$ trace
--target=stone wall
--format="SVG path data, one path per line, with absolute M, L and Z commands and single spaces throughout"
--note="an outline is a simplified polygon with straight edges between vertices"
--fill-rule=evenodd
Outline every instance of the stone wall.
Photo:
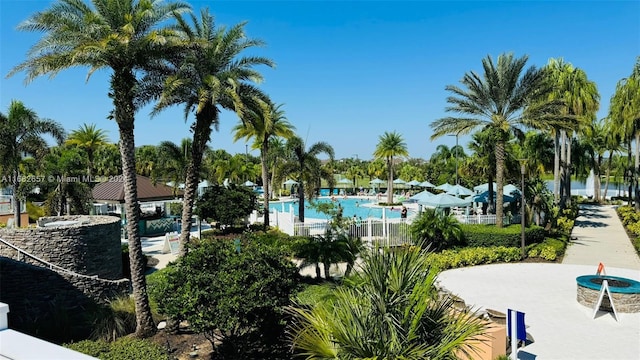
M 122 279 L 122 261 L 120 237 L 121 218 L 109 216 L 75 216 L 44 217 L 38 220 L 38 226 L 34 228 L 8 229 L 0 229 L 0 238 L 25 251 L 46 261 L 70 271 L 86 275 L 96 275 L 101 278 L 108 279 Z M 0 256 L 28 262 L 38 266 L 43 266 L 39 262 L 20 255 L 12 248 L 0 243 Z
M 80 324 L 87 320 L 82 317 L 97 304 L 105 304 L 112 298 L 129 293 L 130 283 L 127 279 L 115 280 L 108 280 L 61 273 L 45 268 L 29 264 L 0 256 L 0 301 L 10 305 L 9 326 L 14 329 L 21 330 L 36 336 L 47 334 L 51 340 L 67 341 L 73 338 L 74 329 L 64 328 L 69 324 Z M 61 338 L 51 337 L 52 333 Z
M 616 311 L 622 313 L 633 313 L 640 312 L 640 293 L 621 293 L 611 292 Z M 593 309 L 598 300 L 600 291 L 591 289 L 578 285 L 577 294 L 577 301 L 581 304 L 590 308 Z M 608 296 L 604 296 L 602 301 L 601 308 L 608 311 L 612 311 L 610 301 Z

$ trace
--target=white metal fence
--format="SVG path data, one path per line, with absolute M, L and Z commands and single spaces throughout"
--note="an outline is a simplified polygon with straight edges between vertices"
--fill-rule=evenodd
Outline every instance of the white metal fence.
M 410 223 L 405 219 L 380 219 L 368 218 L 368 219 L 352 221 L 349 224 L 347 230 L 350 236 L 359 237 L 370 246 L 376 245 L 399 246 L 412 243 L 412 237 L 409 229 Z M 295 216 L 291 213 L 273 211 L 270 216 L 271 225 L 277 227 L 282 231 L 293 236 L 308 236 L 321 235 L 325 234 L 328 228 L 328 222 L 310 221 L 304 223 L 295 221 Z
M 495 214 L 490 214 L 488 215 L 454 215 L 459 222 L 463 224 L 496 224 L 497 219 Z M 505 224 L 509 224 L 511 220 L 510 217 L 503 217 L 503 221 Z

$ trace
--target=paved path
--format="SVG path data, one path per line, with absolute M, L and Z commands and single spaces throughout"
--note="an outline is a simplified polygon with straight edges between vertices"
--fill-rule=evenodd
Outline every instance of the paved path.
M 594 205 L 583 205 L 572 232 L 572 240 L 563 259 L 562 264 L 591 265 L 596 269 L 601 261 L 606 267 L 610 267 L 640 270 L 640 258 L 631 243 L 616 213 L 614 206 Z
M 527 263 L 487 265 L 455 269 L 442 272 L 439 276 L 440 285 L 465 300 L 467 304 L 481 310 L 489 308 L 505 312 L 509 307 L 526 313 L 527 332 L 535 341 L 519 350 L 518 357 L 523 360 L 540 359 L 601 359 L 606 360 L 623 359 L 640 360 L 640 313 L 619 314 L 619 322 L 609 313 L 600 311 L 592 320 L 592 310 L 576 302 L 576 276 L 595 273 L 599 262 L 604 262 L 607 274 L 640 280 L 640 260 L 612 206 L 590 206 L 582 207 L 572 233 L 572 241 L 561 264 Z

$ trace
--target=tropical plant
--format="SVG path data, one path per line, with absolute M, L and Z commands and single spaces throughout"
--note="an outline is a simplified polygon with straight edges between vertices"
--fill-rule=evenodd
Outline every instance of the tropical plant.
M 230 183 L 227 187 L 218 185 L 210 186 L 196 202 L 196 213 L 200 218 L 223 225 L 231 226 L 246 218 L 250 213 L 256 209 L 256 197 L 254 192 L 246 187 Z
M 619 81 L 616 87 L 616 91 L 612 97 L 610 103 L 609 117 L 614 124 L 617 131 L 615 132 L 628 146 L 629 151 L 628 158 L 631 158 L 631 141 L 634 137 L 636 145 L 634 178 L 636 178 L 636 210 L 640 210 L 640 194 L 637 177 L 640 172 L 640 150 L 638 145 L 640 142 L 640 57 L 638 57 L 633 70 L 630 76 Z
M 148 336 L 156 331 L 146 293 L 146 284 L 138 223 L 140 211 L 137 196 L 135 165 L 134 121 L 140 98 L 138 74 L 162 64 L 176 34 L 168 28 L 167 20 L 175 14 L 188 10 L 188 5 L 178 2 L 163 2 L 148 0 L 91 0 L 92 6 L 80 0 L 58 0 L 50 8 L 36 13 L 19 25 L 18 30 L 44 32 L 43 36 L 29 51 L 27 59 L 12 70 L 9 76 L 25 70 L 27 83 L 42 75 L 55 76 L 60 71 L 79 66 L 90 67 L 89 76 L 99 69 L 111 69 L 109 97 L 113 100 L 114 109 L 110 116 L 118 124 L 124 183 L 126 223 L 131 259 L 132 286 L 136 307 L 137 326 L 135 335 Z
M 332 296 L 322 296 L 313 304 L 291 306 L 288 311 L 293 317 L 293 324 L 290 328 L 291 343 L 296 353 L 309 359 L 450 359 L 465 355 L 470 356 L 472 350 L 467 342 L 482 334 L 484 327 L 481 320 L 468 310 L 454 310 L 452 298 L 445 296 L 439 297 L 434 285 L 437 270 L 429 266 L 426 251 L 391 251 L 387 249 L 376 249 L 364 255 L 362 265 L 356 272 L 353 278 L 334 290 Z
M 189 138 L 184 138 L 179 145 L 169 141 L 164 141 L 160 143 L 156 149 L 157 157 L 157 167 L 154 168 L 156 176 L 164 182 L 171 182 L 173 187 L 174 195 L 177 195 L 180 184 L 186 177 L 187 168 L 192 154 L 192 140 Z
M 560 186 L 560 204 L 563 208 L 566 202 L 570 202 L 571 194 L 571 141 L 573 131 L 580 130 L 592 123 L 599 107 L 599 94 L 595 83 L 589 80 L 583 70 L 574 67 L 561 59 L 550 59 L 546 68 L 549 80 L 553 85 L 553 89 L 549 94 L 549 100 L 558 101 L 561 105 L 556 108 L 554 112 L 561 119 L 570 119 L 550 129 L 557 134 L 556 139 L 560 141 L 560 168 L 562 180 Z M 554 178 L 554 185 L 560 180 Z
M 226 358 L 240 359 L 255 358 L 273 358 L 270 353 L 254 354 L 274 346 L 273 343 L 283 341 L 284 335 L 282 308 L 290 303 L 289 297 L 297 286 L 299 276 L 294 264 L 277 248 L 268 246 L 258 241 L 222 240 L 218 239 L 214 241 L 203 241 L 191 248 L 189 252 L 164 270 L 164 277 L 152 287 L 152 297 L 159 300 L 159 311 L 174 318 L 188 320 L 191 330 L 203 334 L 211 343 L 217 353 L 228 351 L 232 352 Z M 247 348 L 244 339 L 254 334 L 260 343 Z
M 50 135 L 60 144 L 64 139 L 64 130 L 60 124 L 52 120 L 40 118 L 34 111 L 28 108 L 20 101 L 14 100 L 10 103 L 7 115 L 0 113 L 0 159 L 0 167 L 3 177 L 10 179 L 9 184 L 13 190 L 14 223 L 17 228 L 21 226 L 20 215 L 21 203 L 20 198 L 25 195 L 20 193 L 20 165 L 24 154 L 40 159 L 47 153 L 48 147 L 43 136 Z
M 499 55 L 496 64 L 490 56 L 482 60 L 484 72 L 483 76 L 473 71 L 465 74 L 461 80 L 462 88 L 450 84 L 445 89 L 454 94 L 446 99 L 449 104 L 446 110 L 461 115 L 441 118 L 431 123 L 434 133 L 430 138 L 434 139 L 449 134 L 466 134 L 476 128 L 491 129 L 497 140 L 495 144 L 497 194 L 496 209 L 496 226 L 503 227 L 503 197 L 505 154 L 505 144 L 511 132 L 519 138 L 523 137 L 522 127 L 541 128 L 550 127 L 562 119 L 547 116 L 557 109 L 558 104 L 547 99 L 551 87 L 545 72 L 532 66 L 523 73 L 528 57 L 515 58 L 512 53 Z
M 87 175 L 91 178 L 93 174 L 95 154 L 97 150 L 108 142 L 108 139 L 105 131 L 101 129 L 97 129 L 95 124 L 88 125 L 84 123 L 80 128 L 71 132 L 68 137 L 65 143 L 82 149 L 86 152 L 88 159 Z
M 422 248 L 429 248 L 435 251 L 440 251 L 462 245 L 463 241 L 463 232 L 459 222 L 452 216 L 447 215 L 443 212 L 432 209 L 426 209 L 412 222 L 410 230 L 415 243 Z
M 122 173 L 121 157 L 118 145 L 116 144 L 107 143 L 97 149 L 94 162 L 95 172 L 102 177 L 106 176 L 108 177 L 118 175 Z
M 333 161 L 334 155 L 334 150 L 327 142 L 318 142 L 313 144 L 306 150 L 304 140 L 298 136 L 294 136 L 289 138 L 286 144 L 287 152 L 287 161 L 282 167 L 282 173 L 293 176 L 298 183 L 299 211 L 299 218 L 300 222 L 304 222 L 305 186 L 313 187 L 313 185 L 318 183 L 321 176 L 327 176 L 321 170 L 321 163 L 317 156 L 323 153 L 327 155 L 330 161 Z M 309 192 L 310 197 L 314 192 Z
M 177 21 L 176 29 L 183 43 L 169 57 L 171 66 L 157 73 L 153 73 L 145 80 L 151 98 L 160 96 L 154 108 L 154 114 L 174 105 L 184 104 L 185 119 L 193 110 L 196 118 L 191 127 L 193 138 L 190 160 L 187 166 L 183 201 L 182 225 L 180 237 L 180 254 L 184 255 L 187 250 L 186 246 L 190 240 L 190 224 L 202 163 L 203 154 L 211 137 L 212 128 L 218 129 L 221 108 L 234 111 L 243 119 L 246 106 L 242 102 L 254 97 L 266 97 L 251 84 L 260 82 L 263 76 L 254 68 L 259 65 L 273 66 L 272 60 L 257 56 L 242 56 L 246 51 L 263 45 L 262 41 L 248 38 L 244 30 L 245 23 L 240 23 L 228 29 L 223 26 L 216 26 L 214 18 L 207 9 L 202 9 L 199 18 L 192 14 L 190 16 L 191 24 L 179 14 L 175 14 Z
M 47 215 L 56 215 L 89 214 L 91 206 L 91 188 L 89 183 L 83 181 L 88 167 L 88 159 L 85 151 L 75 147 L 62 146 L 52 148 L 40 163 L 41 168 L 45 171 L 48 177 L 51 176 L 55 177 L 57 181 L 40 184 L 40 192 L 46 194 L 45 211 Z
M 159 160 L 158 147 L 153 145 L 143 145 L 135 149 L 136 167 L 136 173 L 143 176 L 149 177 L 154 181 L 157 179 L 158 165 Z
M 393 175 L 394 157 L 404 157 L 408 156 L 407 146 L 402 136 L 399 133 L 395 132 L 386 132 L 379 137 L 379 141 L 373 154 L 375 158 L 384 159 L 386 163 L 388 179 L 387 180 L 387 204 L 393 204 L 393 182 L 394 180 Z
M 269 218 L 270 178 L 268 162 L 269 146 L 273 138 L 277 137 L 288 138 L 293 136 L 295 127 L 289 123 L 282 109 L 282 105 L 276 105 L 264 101 L 258 98 L 254 98 L 252 103 L 244 114 L 242 122 L 233 128 L 234 134 L 234 141 L 244 138 L 248 140 L 252 138 L 255 140 L 253 147 L 260 149 L 260 157 L 262 178 L 264 194 L 264 229 L 268 229 L 270 222 Z

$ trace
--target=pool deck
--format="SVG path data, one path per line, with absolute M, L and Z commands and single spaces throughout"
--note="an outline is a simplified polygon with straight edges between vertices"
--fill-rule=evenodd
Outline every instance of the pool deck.
M 599 262 L 604 262 L 606 274 L 640 280 L 640 261 L 627 236 L 612 206 L 585 206 L 577 219 L 572 235 L 573 240 L 561 264 L 535 263 L 500 264 L 455 269 L 442 272 L 439 276 L 440 285 L 465 300 L 467 304 L 481 310 L 489 308 L 506 313 L 509 308 L 524 312 L 528 335 L 533 338 L 533 342 L 520 349 L 517 356 L 521 359 L 597 359 L 601 360 L 640 359 L 640 313 L 618 313 L 618 322 L 611 313 L 600 311 L 592 318 L 593 310 L 578 303 L 576 277 L 595 273 Z

